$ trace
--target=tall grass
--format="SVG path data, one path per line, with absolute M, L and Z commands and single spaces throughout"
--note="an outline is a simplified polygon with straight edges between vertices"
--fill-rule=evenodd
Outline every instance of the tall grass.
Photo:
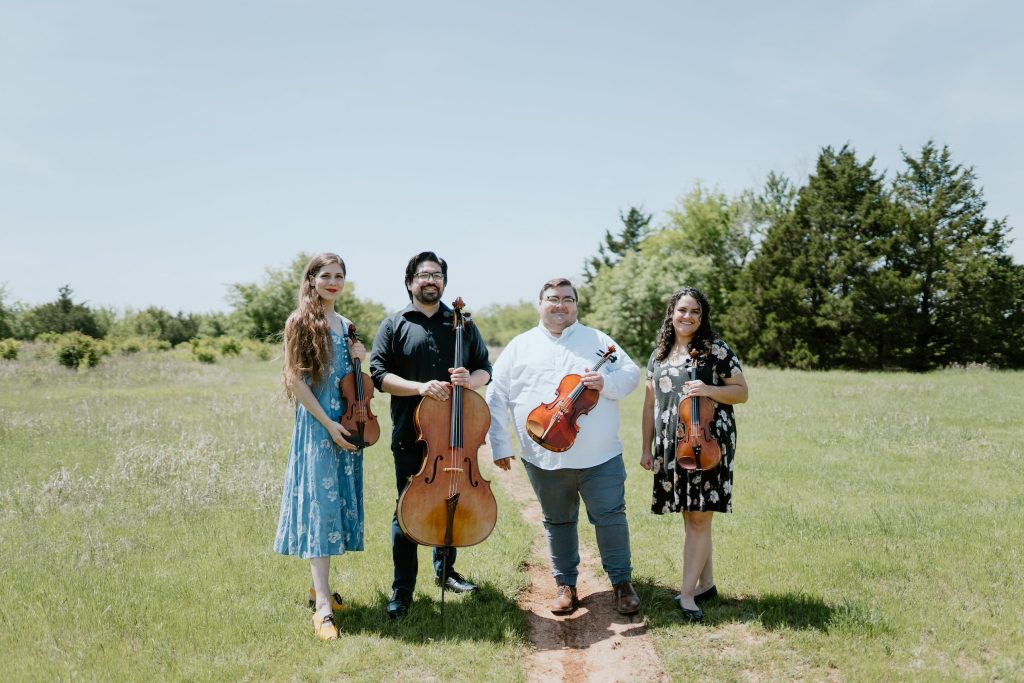
M 485 544 L 461 552 L 458 568 L 484 584 L 478 598 L 449 597 L 443 634 L 426 551 L 421 551 L 421 581 L 410 618 L 392 624 L 383 613 L 391 578 L 389 530 L 394 498 L 393 469 L 386 437 L 366 453 L 367 550 L 333 560 L 332 583 L 351 607 L 339 617 L 345 636 L 335 644 L 314 640 L 305 603 L 309 564 L 270 551 L 292 416 L 277 387 L 278 363 L 233 357 L 208 366 L 169 353 L 110 357 L 89 372 L 68 371 L 46 358 L 0 361 L 0 643 L 6 679 L 403 679 L 522 680 L 528 651 L 525 621 L 514 605 L 533 533 L 499 489 L 499 526 Z M 637 466 L 641 391 L 624 401 L 623 422 L 635 580 L 663 665 L 676 680 L 768 680 L 1019 679 L 1024 677 L 1024 619 L 1021 608 L 1024 489 L 1020 418 L 1024 411 L 1024 374 L 953 370 L 925 375 L 784 372 L 750 369 L 751 402 L 736 409 L 739 428 L 734 514 L 715 516 L 716 580 L 725 600 L 707 607 L 705 625 L 683 625 L 671 602 L 681 575 L 682 520 L 649 513 L 651 477 Z M 375 409 L 386 424 L 386 397 Z M 584 522 L 584 542 L 594 542 Z
M 530 532 L 516 514 L 504 514 L 488 542 L 460 553 L 459 569 L 483 583 L 479 597 L 447 597 L 444 632 L 440 627 L 437 598 L 426 550 L 421 551 L 421 580 L 410 618 L 393 624 L 384 613 L 391 582 L 390 519 L 394 501 L 394 474 L 386 437 L 366 453 L 367 551 L 334 558 L 331 583 L 351 607 L 340 616 L 343 640 L 329 645 L 313 639 L 307 602 L 308 562 L 276 555 L 271 548 L 291 425 L 291 410 L 277 387 L 277 363 L 232 359 L 205 366 L 166 353 L 113 357 L 87 373 L 67 371 L 46 360 L 0 364 L 0 652 L 7 653 L 4 676 L 24 680 L 76 678 L 131 679 L 269 679 L 355 677 L 376 680 L 403 680 L 413 676 L 450 680 L 469 670 L 493 680 L 520 680 L 527 639 L 525 621 L 513 602 L 526 581 L 518 569 L 529 551 Z M 377 413 L 387 416 L 386 399 L 377 404 Z

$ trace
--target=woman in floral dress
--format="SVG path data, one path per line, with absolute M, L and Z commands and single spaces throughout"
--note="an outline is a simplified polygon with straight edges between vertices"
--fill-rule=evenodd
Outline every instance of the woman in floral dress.
M 286 470 L 274 550 L 280 553 L 310 559 L 312 578 L 311 598 L 314 602 L 313 630 L 320 639 L 331 640 L 340 637 L 332 612 L 341 606 L 329 586 L 330 556 L 363 549 L 363 508 L 362 451 L 345 439 L 350 433 L 337 422 L 345 410 L 340 392 L 340 379 L 353 370 L 352 357 L 365 361 L 366 351 L 361 343 L 346 343 L 348 322 L 333 309 L 344 288 L 346 272 L 344 261 L 337 254 L 323 253 L 312 258 L 305 269 L 299 289 L 298 308 L 288 317 L 284 334 L 285 362 L 283 377 L 286 390 L 295 402 L 295 422 Z
M 678 290 L 669 300 L 656 347 L 648 362 L 646 394 L 643 413 L 641 466 L 654 472 L 654 490 L 652 510 L 655 514 L 682 512 L 684 520 L 683 575 L 678 605 L 689 621 L 700 621 L 703 615 L 698 605 L 717 596 L 713 573 L 711 525 L 714 512 L 730 512 L 732 508 L 732 487 L 736 432 L 732 405 L 747 401 L 748 389 L 738 360 L 728 345 L 716 335 L 710 320 L 710 304 L 702 291 L 689 287 Z M 701 471 L 677 468 L 675 456 L 679 404 L 683 397 L 706 396 L 718 403 L 712 421 L 713 433 L 721 445 L 722 458 L 717 468 Z M 698 351 L 696 380 L 687 380 L 691 348 Z

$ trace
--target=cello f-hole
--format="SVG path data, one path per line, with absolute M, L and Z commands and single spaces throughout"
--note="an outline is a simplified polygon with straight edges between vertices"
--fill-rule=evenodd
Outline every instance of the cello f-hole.
M 443 455 L 437 455 L 434 459 L 431 474 L 423 481 L 427 484 L 429 484 L 436 480 L 438 465 L 439 461 L 443 459 Z

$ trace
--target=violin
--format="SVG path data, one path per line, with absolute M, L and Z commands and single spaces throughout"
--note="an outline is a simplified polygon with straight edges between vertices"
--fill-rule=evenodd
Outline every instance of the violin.
M 543 403 L 531 411 L 526 420 L 526 432 L 538 444 L 549 451 L 562 452 L 572 447 L 579 432 L 577 421 L 579 417 L 588 413 L 598 403 L 600 392 L 594 389 L 587 388 L 583 383 L 579 374 L 567 374 L 560 382 L 556 392 L 556 399 L 549 403 Z M 595 372 L 607 361 L 616 362 L 615 345 L 609 345 L 606 351 L 596 351 L 601 358 L 594 368 Z
M 415 410 L 414 420 L 419 438 L 425 445 L 426 457 L 420 471 L 413 477 L 399 498 L 396 514 L 402 532 L 418 544 L 445 548 L 477 545 L 488 537 L 496 524 L 497 506 L 489 482 L 480 475 L 477 462 L 477 451 L 484 442 L 490 423 L 490 415 L 485 400 L 476 392 L 453 384 L 450 399 L 444 402 L 425 396 Z M 463 367 L 464 329 L 471 322 L 468 314 L 462 314 L 464 304 L 460 296 L 453 304 L 453 325 L 455 332 L 454 367 Z
M 679 404 L 676 434 L 676 465 L 685 470 L 708 470 L 718 466 L 722 456 L 721 446 L 713 434 L 712 425 L 717 402 L 705 396 L 683 397 Z M 689 381 L 697 380 L 697 363 L 698 351 L 694 349 L 689 352 L 691 361 L 687 370 Z
M 372 412 L 370 404 L 374 391 L 373 382 L 369 375 L 362 372 L 360 360 L 353 358 L 353 372 L 345 375 L 340 381 L 340 390 L 346 406 L 346 410 L 338 421 L 351 435 L 345 439 L 358 448 L 371 447 L 380 437 L 380 428 L 377 418 Z M 349 324 L 348 335 L 351 342 L 360 341 L 354 324 Z

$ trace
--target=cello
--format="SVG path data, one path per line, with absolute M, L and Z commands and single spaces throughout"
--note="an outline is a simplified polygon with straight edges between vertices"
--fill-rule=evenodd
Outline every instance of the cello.
M 379 423 L 370 406 L 374 390 L 372 379 L 361 370 L 361 360 L 353 358 L 353 372 L 345 375 L 340 382 L 340 390 L 345 402 L 346 409 L 339 420 L 340 424 L 355 438 L 350 437 L 346 439 L 358 448 L 370 447 L 379 439 L 380 433 Z M 358 340 L 355 324 L 349 323 L 348 336 L 352 343 Z
M 588 413 L 598 402 L 600 395 L 599 391 L 585 387 L 579 374 L 567 374 L 560 382 L 556 392 L 556 399 L 548 403 L 543 403 L 531 411 L 526 420 L 526 431 L 535 442 L 547 450 L 555 452 L 563 452 L 572 447 L 579 432 L 579 427 L 576 422 L 579 417 Z M 596 353 L 602 357 L 592 370 L 596 371 L 607 361 L 616 362 L 615 345 L 609 345 L 606 351 Z
M 426 456 L 419 472 L 411 479 L 399 498 L 396 514 L 402 533 L 418 544 L 443 548 L 473 546 L 489 537 L 496 523 L 497 507 L 489 482 L 480 475 L 477 463 L 477 451 L 483 443 L 490 424 L 490 415 L 485 400 L 476 392 L 454 384 L 450 399 L 444 402 L 425 396 L 416 408 L 414 418 L 419 440 L 425 443 Z M 464 328 L 470 324 L 469 315 L 462 312 L 464 304 L 460 296 L 453 304 L 453 326 L 455 333 L 455 350 L 454 367 L 463 367 Z
M 710 398 L 705 396 L 683 397 L 679 404 L 676 431 L 676 462 L 678 467 L 687 470 L 708 470 L 717 467 L 721 460 L 722 454 L 721 446 L 713 433 L 712 424 L 717 403 Z M 698 351 L 694 348 L 690 352 L 690 363 L 687 369 L 689 381 L 697 380 L 697 363 Z

